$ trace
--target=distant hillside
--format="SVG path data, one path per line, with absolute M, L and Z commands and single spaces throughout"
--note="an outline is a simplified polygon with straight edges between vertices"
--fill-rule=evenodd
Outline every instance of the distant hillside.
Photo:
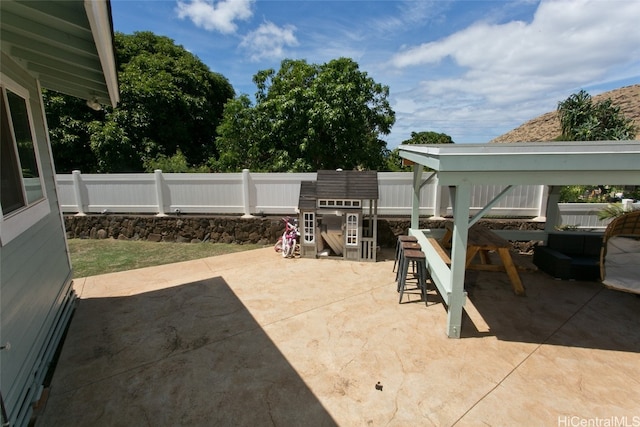
M 552 111 L 527 122 L 515 129 L 505 134 L 494 139 L 489 142 L 496 143 L 528 142 L 541 141 L 551 141 L 558 137 L 561 133 L 561 129 L 557 111 Z M 640 84 L 624 87 L 600 94 L 592 97 L 595 102 L 610 98 L 613 104 L 619 106 L 623 114 L 634 121 L 634 124 L 639 131 L 636 135 L 636 139 L 640 139 Z

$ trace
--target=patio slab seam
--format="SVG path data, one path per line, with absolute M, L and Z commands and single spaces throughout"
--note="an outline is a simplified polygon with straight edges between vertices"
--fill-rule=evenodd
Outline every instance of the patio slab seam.
M 276 320 L 269 321 L 262 324 L 262 328 L 269 326 L 275 325 L 281 322 L 290 320 L 303 315 L 307 314 L 316 310 L 324 308 L 329 307 L 335 304 L 341 303 L 350 299 L 371 293 L 372 291 L 390 286 L 389 282 L 381 285 L 371 287 L 361 292 L 354 293 L 343 297 L 338 299 L 334 299 L 330 301 L 323 304 L 317 305 L 295 313 L 288 316 L 282 317 Z
M 488 391 L 462 414 L 452 425 L 453 426 L 457 425 L 477 406 L 494 392 L 529 360 L 533 356 L 553 338 L 557 334 L 595 299 L 605 288 L 600 288 L 595 290 L 593 294 L 557 327 L 519 362 L 502 378 Z

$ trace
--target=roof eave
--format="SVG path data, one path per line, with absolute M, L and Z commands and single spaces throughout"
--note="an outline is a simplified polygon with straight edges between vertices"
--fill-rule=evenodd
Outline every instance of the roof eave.
M 119 101 L 119 96 L 117 70 L 115 59 L 115 51 L 113 42 L 114 38 L 113 27 L 111 16 L 110 0 L 100 1 L 85 0 L 84 5 L 95 42 L 108 91 L 109 102 L 114 108 Z M 103 102 L 107 100 L 98 98 L 97 102 Z
M 1 50 L 40 82 L 41 87 L 86 100 L 94 108 L 99 108 L 95 104 L 115 106 L 119 100 L 117 72 L 110 4 L 109 0 L 49 0 L 31 1 L 1 0 L 0 7 Z

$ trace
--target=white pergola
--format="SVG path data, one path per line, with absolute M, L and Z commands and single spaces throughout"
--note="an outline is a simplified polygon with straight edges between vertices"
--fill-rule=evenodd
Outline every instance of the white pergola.
M 515 185 L 550 185 L 547 203 L 546 227 L 544 231 L 539 231 L 500 233 L 503 237 L 515 240 L 544 240 L 557 223 L 558 212 L 557 207 L 560 186 L 609 184 L 616 185 L 640 185 L 640 140 L 630 141 L 558 142 L 502 144 L 401 145 L 399 149 L 401 157 L 413 163 L 413 198 L 410 234 L 416 236 L 426 255 L 431 276 L 448 308 L 447 335 L 452 338 L 460 338 L 462 313 L 466 298 L 464 287 L 465 269 L 468 229 L 496 204 Z M 428 237 L 440 237 L 438 230 L 419 229 L 420 187 L 436 178 L 438 184 L 449 187 L 453 212 L 453 231 L 450 268 L 429 241 Z M 505 189 L 474 216 L 470 217 L 471 186 L 484 184 L 505 185 Z M 424 166 L 436 171 L 423 178 Z

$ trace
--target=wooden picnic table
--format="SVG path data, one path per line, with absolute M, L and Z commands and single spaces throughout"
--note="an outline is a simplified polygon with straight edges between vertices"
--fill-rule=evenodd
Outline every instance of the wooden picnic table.
M 525 295 L 525 290 L 523 286 L 516 266 L 512 258 L 510 250 L 512 246 L 509 241 L 497 235 L 487 228 L 477 223 L 468 229 L 466 260 L 465 268 L 470 270 L 493 271 L 499 271 L 506 272 L 512 285 L 514 292 L 518 295 Z M 453 231 L 453 223 L 446 223 L 446 231 L 441 241 L 442 247 L 451 248 L 451 242 Z M 497 252 L 502 264 L 493 264 L 489 255 L 491 251 Z M 480 262 L 473 262 L 477 255 Z

